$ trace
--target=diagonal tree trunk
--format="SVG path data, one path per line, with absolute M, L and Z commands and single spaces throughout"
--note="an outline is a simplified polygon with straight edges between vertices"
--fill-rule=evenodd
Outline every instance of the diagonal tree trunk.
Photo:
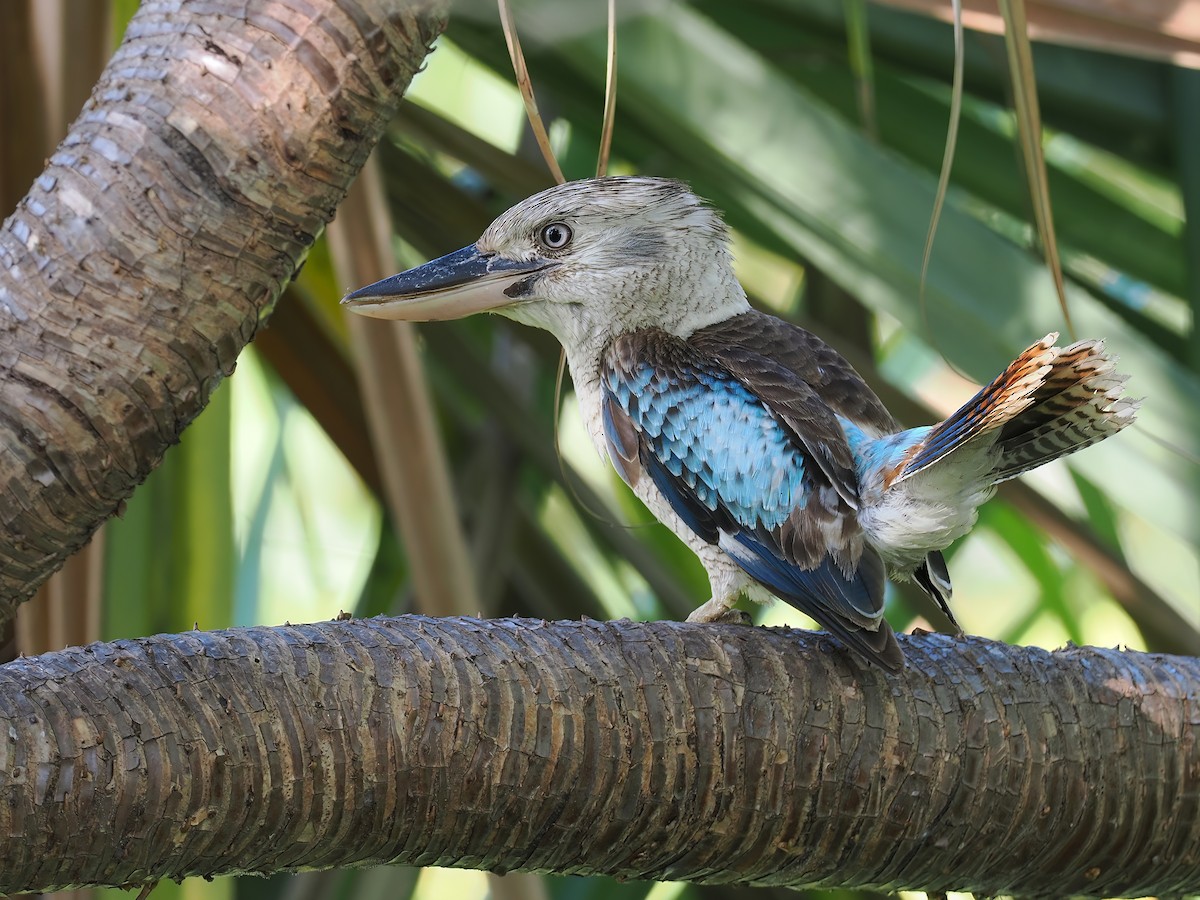
M 426 0 L 312 0 L 304 5 L 274 0 L 145 0 L 79 118 L 0 234 L 0 560 L 0 623 L 120 505 L 199 411 L 260 325 L 362 166 L 443 22 L 440 4 Z
M 876 886 L 1031 896 L 1185 894 L 1200 891 L 1200 659 L 1087 648 L 1053 652 L 937 636 L 903 638 L 910 665 L 896 678 L 863 666 L 819 634 L 730 626 L 407 617 L 155 637 L 46 654 L 0 667 L 0 833 L 5 835 L 0 892 L 86 884 L 136 884 L 162 878 L 394 862 L 746 884 Z

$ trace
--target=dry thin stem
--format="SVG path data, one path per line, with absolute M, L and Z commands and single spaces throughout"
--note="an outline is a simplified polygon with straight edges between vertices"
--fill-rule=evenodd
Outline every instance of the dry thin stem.
M 347 322 L 355 348 L 368 423 L 381 468 L 388 507 L 403 536 L 416 589 L 416 608 L 421 612 L 442 615 L 479 613 L 481 606 L 448 468 L 412 325 L 401 323 L 380 323 L 347 313 Z M 395 270 L 391 244 L 392 227 L 377 159 L 372 156 L 351 189 L 328 233 L 335 266 L 343 283 L 366 285 Z
M 617 83 L 617 61 L 615 0 L 608 0 L 607 9 L 608 13 L 607 30 L 608 41 L 605 98 L 602 128 L 596 174 L 598 178 L 606 175 L 609 163 L 615 118 Z
M 531 81 L 516 30 L 515 22 L 507 0 L 497 0 L 501 22 L 518 86 L 525 104 L 528 119 L 540 150 L 557 183 L 562 185 L 566 181 L 550 144 L 549 137 L 537 106 Z M 606 175 L 609 162 L 615 117 L 616 95 L 616 25 L 615 0 L 608 0 L 607 36 L 608 42 L 605 101 L 597 169 L 597 177 Z M 565 350 L 560 353 L 555 385 L 554 449 L 564 480 L 582 507 L 596 518 L 606 519 L 584 504 L 565 475 L 561 450 L 558 412 L 561 408 L 561 391 L 565 367 Z
M 557 184 L 564 184 L 566 179 L 557 161 L 545 126 L 537 106 L 531 81 L 517 33 L 514 19 L 507 0 L 497 0 L 503 30 L 513 67 L 517 85 L 523 99 L 529 121 L 539 148 Z
M 557 161 L 546 129 L 538 108 L 511 9 L 506 0 L 497 0 L 502 25 L 517 84 L 525 105 L 528 120 L 541 153 L 557 184 L 564 184 L 566 179 Z M 555 384 L 554 448 L 561 470 L 562 466 L 558 412 L 561 408 L 561 392 L 565 363 L 565 350 L 561 354 Z M 607 145 L 602 137 L 601 148 L 601 161 L 598 165 L 598 174 L 602 174 L 599 166 L 607 167 Z M 612 57 L 615 53 L 615 33 L 610 30 L 610 67 L 614 61 Z M 615 80 L 615 67 L 610 69 L 609 78 Z M 606 94 L 605 112 L 608 113 L 609 95 Z M 615 109 L 615 95 L 612 100 Z M 612 13 L 610 0 L 610 18 Z
M 1002 0 L 1000 7 L 1005 23 L 1005 39 L 1022 157 L 1031 195 L 1036 232 L 1041 243 L 1046 263 L 1050 271 L 1063 315 L 1067 333 L 1074 339 L 1075 332 L 1068 304 L 1055 231 L 1042 143 L 1042 128 L 1024 0 Z
M 934 341 L 934 333 L 929 324 L 926 291 L 928 270 L 941 213 L 944 205 L 955 154 L 961 114 L 962 97 L 964 90 L 963 76 L 964 70 L 964 45 L 961 0 L 953 0 L 953 28 L 954 58 L 951 103 L 946 141 L 934 205 L 924 248 L 919 284 L 919 306 L 927 335 Z

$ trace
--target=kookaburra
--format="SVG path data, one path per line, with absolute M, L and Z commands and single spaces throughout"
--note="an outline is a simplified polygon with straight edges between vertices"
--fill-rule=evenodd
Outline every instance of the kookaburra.
M 1123 381 L 1099 340 L 1084 340 L 1059 348 L 1054 333 L 1030 346 L 1000 375 L 950 417 L 934 426 L 903 429 L 846 360 L 814 334 L 751 307 L 733 269 L 726 228 L 718 214 L 680 182 L 652 177 L 610 177 L 568 183 L 536 194 L 500 215 L 471 246 L 348 294 L 344 305 L 366 316 L 413 321 L 443 320 L 487 310 L 550 331 L 563 345 L 585 423 L 594 444 L 647 507 L 699 555 L 711 581 L 712 597 L 688 618 L 693 621 L 719 620 L 743 593 L 761 601 L 775 595 L 808 614 L 848 646 L 891 671 L 903 666 L 903 655 L 883 614 L 885 577 L 915 581 L 950 616 L 951 583 L 940 551 L 969 530 L 998 483 L 1103 439 L 1132 423 L 1138 403 L 1123 396 Z

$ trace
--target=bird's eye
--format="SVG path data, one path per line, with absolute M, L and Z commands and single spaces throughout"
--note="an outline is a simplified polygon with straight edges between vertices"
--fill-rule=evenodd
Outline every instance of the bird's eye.
M 571 241 L 573 234 L 571 228 L 564 222 L 554 222 L 544 226 L 539 235 L 540 242 L 547 248 L 555 250 L 564 248 Z

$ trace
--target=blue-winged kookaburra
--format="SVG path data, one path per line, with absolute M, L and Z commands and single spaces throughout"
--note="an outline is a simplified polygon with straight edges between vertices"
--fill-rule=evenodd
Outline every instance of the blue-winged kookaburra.
M 568 183 L 537 194 L 506 211 L 470 246 L 351 293 L 342 302 L 363 315 L 413 321 L 442 320 L 488 310 L 552 332 L 564 346 L 586 427 L 595 445 L 649 509 L 699 555 L 711 580 L 712 597 L 689 617 L 693 622 L 719 620 L 744 592 L 757 601 L 775 595 L 804 612 L 866 658 L 895 671 L 904 658 L 883 613 L 884 577 L 915 581 L 950 616 L 951 583 L 940 551 L 971 528 L 997 483 L 1113 435 L 1134 420 L 1137 403 L 1122 396 L 1123 379 L 1095 339 L 1056 348 L 1053 334 L 1035 343 L 959 410 L 938 425 L 903 430 L 848 362 L 814 334 L 751 308 L 733 270 L 725 226 L 717 213 L 679 182 L 651 177 L 612 177 Z

